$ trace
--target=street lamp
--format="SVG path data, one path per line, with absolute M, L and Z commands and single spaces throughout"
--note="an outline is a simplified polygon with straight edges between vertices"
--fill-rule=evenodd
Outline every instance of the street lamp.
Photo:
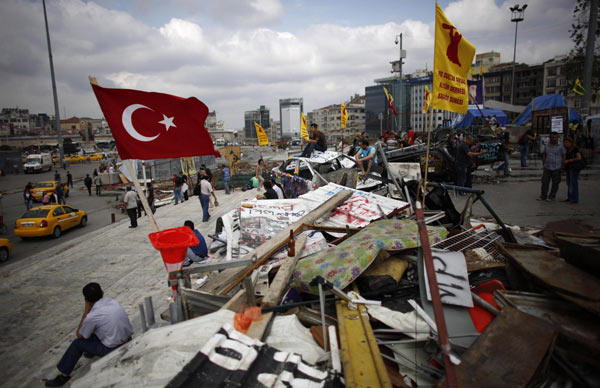
M 509 8 L 512 14 L 511 17 L 511 22 L 515 22 L 515 37 L 513 59 L 513 63 L 511 83 L 511 99 L 510 97 L 511 106 L 514 102 L 514 93 L 515 77 L 516 55 L 517 36 L 518 28 L 518 23 L 524 20 L 524 12 L 527 7 L 527 4 L 525 4 L 521 7 L 517 4 L 514 6 Z
M 392 72 L 399 72 L 399 92 L 398 111 L 400 114 L 399 124 L 398 127 L 400 133 L 403 128 L 402 101 L 402 69 L 403 59 L 406 58 L 406 51 L 402 49 L 402 34 L 400 34 L 395 36 L 395 44 L 399 46 L 399 56 L 398 67 L 395 66 L 395 63 L 392 63 L 393 67 Z

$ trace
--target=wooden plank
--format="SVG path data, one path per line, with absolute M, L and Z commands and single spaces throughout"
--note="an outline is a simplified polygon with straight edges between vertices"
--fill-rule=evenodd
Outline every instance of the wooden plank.
M 337 301 L 336 306 L 339 336 L 346 387 L 352 388 L 365 387 L 392 387 L 389 377 L 374 336 L 366 309 L 364 305 L 358 305 L 358 310 L 350 310 L 346 301 Z
M 269 307 L 278 304 L 281 295 L 287 286 L 299 259 L 299 257 L 307 239 L 306 235 L 301 235 L 295 242 L 295 256 L 284 259 L 282 264 L 278 271 L 262 301 L 262 307 Z
M 248 336 L 256 339 L 261 340 L 264 334 L 266 329 L 273 318 L 273 312 L 270 312 L 263 314 L 261 321 L 253 321 L 245 334 Z
M 289 238 L 289 233 L 291 229 L 296 233 L 301 229 L 303 224 L 311 224 L 315 222 L 343 203 L 352 196 L 352 190 L 345 190 L 337 193 L 315 209 L 291 225 L 282 230 L 270 239 L 258 247 L 243 259 L 249 259 L 256 257 L 254 264 L 241 270 L 239 269 L 228 269 L 223 271 L 212 279 L 203 287 L 203 291 L 224 295 L 228 293 L 243 280 L 242 279 L 250 274 L 267 260 L 282 247 L 286 244 Z
M 231 311 L 238 312 L 240 312 L 241 308 L 246 305 L 247 301 L 246 293 L 244 289 L 241 289 L 226 303 L 222 306 L 220 310 L 227 309 Z

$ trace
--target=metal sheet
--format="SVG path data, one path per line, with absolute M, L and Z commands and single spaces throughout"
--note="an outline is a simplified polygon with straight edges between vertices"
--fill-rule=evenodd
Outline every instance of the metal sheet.
M 496 317 L 480 337 L 463 355 L 461 364 L 456 368 L 458 387 L 479 387 L 494 388 L 535 386 L 538 381 L 537 377 L 543 374 L 553 348 L 557 332 L 552 325 L 538 318 L 520 312 L 509 306 L 505 306 L 498 317 Z M 440 386 L 445 385 L 441 381 Z

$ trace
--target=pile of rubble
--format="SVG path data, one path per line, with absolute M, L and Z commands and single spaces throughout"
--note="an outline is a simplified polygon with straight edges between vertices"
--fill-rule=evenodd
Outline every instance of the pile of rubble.
M 73 383 L 73 387 L 104 386 L 186 387 L 191 386 L 387 386 L 408 387 L 441 385 L 458 386 L 599 386 L 598 359 L 600 348 L 600 284 L 597 260 L 600 236 L 591 234 L 547 233 L 543 237 L 505 225 L 475 189 L 461 214 L 454 209 L 447 187 L 436 186 L 425 203 L 431 205 L 422 218 L 413 198 L 406 202 L 330 183 L 295 199 L 246 201 L 218 220 L 209 261 L 170 273 L 170 284 L 174 289 L 174 303 L 161 317 L 175 324 L 155 327 L 93 364 L 89 373 Z M 487 206 L 495 221 L 491 223 L 470 219 L 470 205 L 479 200 Z M 435 203 L 446 204 L 433 210 Z

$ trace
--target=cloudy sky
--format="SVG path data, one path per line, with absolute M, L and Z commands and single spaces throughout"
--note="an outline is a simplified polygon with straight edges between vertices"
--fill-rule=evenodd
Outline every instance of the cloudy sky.
M 364 94 L 365 86 L 372 85 L 374 79 L 390 75 L 390 62 L 398 58 L 398 47 L 394 43 L 395 35 L 403 33 L 407 56 L 404 73 L 432 66 L 435 3 L 430 0 L 347 0 L 343 1 L 301 0 L 47 0 L 47 6 L 61 115 L 102 117 L 88 82 L 88 74 L 95 75 L 102 86 L 126 88 L 169 93 L 184 97 L 195 96 L 204 102 L 230 130 L 243 127 L 243 112 L 264 105 L 270 108 L 272 117 L 278 120 L 279 98 L 304 97 L 305 111 L 346 100 L 355 93 Z M 43 15 L 41 0 L 0 0 L 0 107 L 27 107 L 32 112 L 54 112 Z M 503 61 L 512 61 L 515 24 L 510 22 L 510 8 L 515 1 L 475 0 L 442 1 L 438 3 L 464 36 L 476 46 L 478 53 L 494 50 L 500 52 Z M 517 61 L 535 64 L 568 52 L 571 46 L 568 30 L 572 19 L 573 0 L 529 0 L 524 22 L 520 23 Z

